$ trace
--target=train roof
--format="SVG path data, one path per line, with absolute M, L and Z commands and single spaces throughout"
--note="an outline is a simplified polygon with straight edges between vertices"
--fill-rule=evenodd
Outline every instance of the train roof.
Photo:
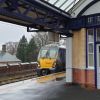
M 60 45 L 59 48 L 63 48 L 66 49 L 66 46 L 62 45 Z
M 53 44 L 49 44 L 42 47 L 42 48 L 47 47 L 55 47 L 62 48 L 66 49 L 66 46 L 64 45 L 62 45 L 58 43 L 51 43 Z

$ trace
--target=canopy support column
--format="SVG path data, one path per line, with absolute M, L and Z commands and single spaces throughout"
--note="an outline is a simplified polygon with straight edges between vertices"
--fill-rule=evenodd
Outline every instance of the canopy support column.
M 72 84 L 72 76 L 73 78 L 72 73 L 72 37 L 67 37 L 66 40 L 66 82 L 70 84 L 71 82 Z

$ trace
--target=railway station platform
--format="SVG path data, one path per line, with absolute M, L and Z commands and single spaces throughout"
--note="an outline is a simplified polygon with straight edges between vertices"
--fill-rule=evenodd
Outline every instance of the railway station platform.
M 65 78 L 60 75 L 58 79 L 53 77 L 53 79 L 50 78 L 50 77 L 49 75 L 49 80 L 48 81 L 46 76 L 46 78 L 44 77 L 36 79 L 31 79 L 23 81 L 18 82 L 5 85 L 0 86 L 0 100 L 100 100 L 100 90 L 86 90 L 86 89 L 79 86 L 67 86 L 65 80 Z

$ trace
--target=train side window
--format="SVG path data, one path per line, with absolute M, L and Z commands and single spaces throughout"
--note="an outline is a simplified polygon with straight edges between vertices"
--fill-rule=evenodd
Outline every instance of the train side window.
M 59 51 L 59 55 L 62 62 L 65 62 L 66 54 L 66 50 L 62 48 L 60 48 Z
M 49 53 L 49 57 L 52 58 L 56 58 L 57 56 L 57 48 L 50 48 Z

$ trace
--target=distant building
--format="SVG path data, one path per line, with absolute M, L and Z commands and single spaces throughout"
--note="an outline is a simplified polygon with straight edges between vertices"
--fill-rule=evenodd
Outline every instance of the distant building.
M 6 45 L 3 45 L 2 47 L 2 51 L 0 51 L 0 64 L 5 64 L 9 63 L 7 64 L 19 63 L 22 61 L 18 59 L 15 55 L 11 55 L 11 54 L 6 52 Z
M 18 42 L 8 42 L 3 45 L 6 45 L 6 52 L 7 52 L 13 55 L 16 55 L 18 44 Z

